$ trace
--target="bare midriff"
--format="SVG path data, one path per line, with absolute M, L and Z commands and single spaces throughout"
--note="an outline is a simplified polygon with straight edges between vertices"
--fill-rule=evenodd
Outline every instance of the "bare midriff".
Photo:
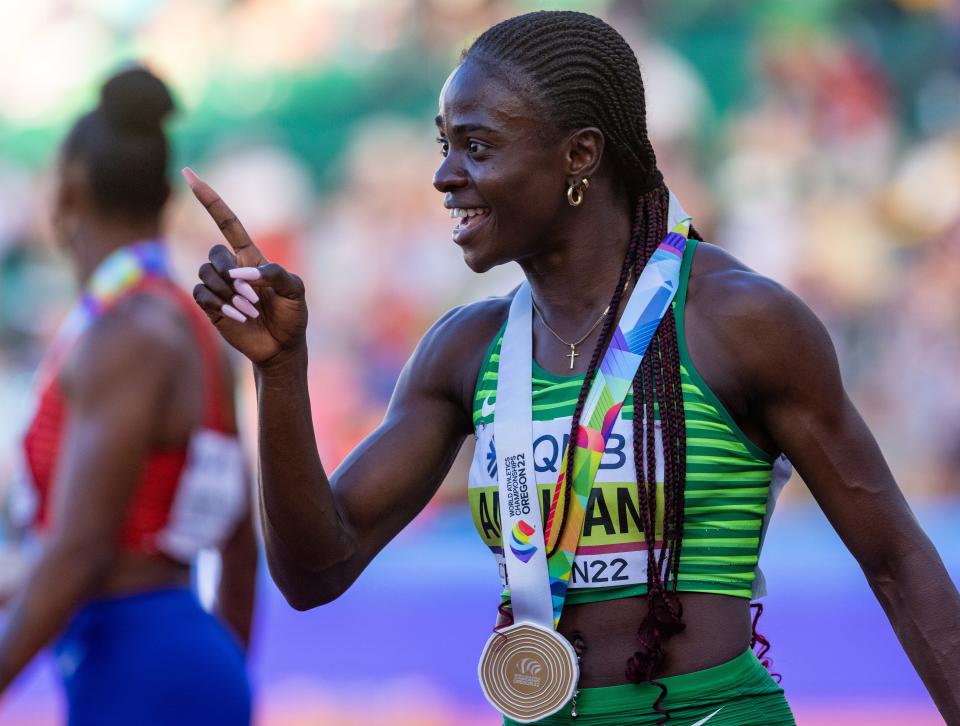
M 683 608 L 684 630 L 665 642 L 667 655 L 665 667 L 655 677 L 665 677 L 693 672 L 716 666 L 736 658 L 749 647 L 752 635 L 750 604 L 748 599 L 707 593 L 684 592 L 676 594 Z M 638 649 L 637 630 L 647 611 L 647 599 L 644 595 L 626 598 L 586 603 L 565 607 L 559 625 L 559 632 L 572 642 L 578 634 L 584 644 L 580 667 L 580 687 L 603 687 L 628 683 L 625 673 L 627 661 Z
M 107 576 L 94 594 L 94 598 L 105 597 L 115 597 L 171 587 L 189 587 L 191 583 L 191 571 L 190 566 L 161 555 L 129 552 L 119 553 Z

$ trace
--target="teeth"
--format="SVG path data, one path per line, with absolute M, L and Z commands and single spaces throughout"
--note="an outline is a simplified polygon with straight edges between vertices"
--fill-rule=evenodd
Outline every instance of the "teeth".
M 487 208 L 452 208 L 450 211 L 450 218 L 458 218 L 471 217 L 484 214 L 487 212 Z

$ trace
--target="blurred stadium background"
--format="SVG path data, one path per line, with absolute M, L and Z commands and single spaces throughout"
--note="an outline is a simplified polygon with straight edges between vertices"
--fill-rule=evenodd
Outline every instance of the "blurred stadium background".
M 0 493 L 8 480 L 32 373 L 74 292 L 73 279 L 46 232 L 50 171 L 69 121 L 94 103 L 98 85 L 118 63 L 137 57 L 151 64 L 174 88 L 182 109 L 173 128 L 177 168 L 188 162 L 222 193 L 269 256 L 302 273 L 308 286 L 314 411 L 321 452 L 332 467 L 379 419 L 401 365 L 426 327 L 449 306 L 509 289 L 519 274 L 511 268 L 479 276 L 469 272 L 449 238 L 450 221 L 429 181 L 438 158 L 432 123 L 438 90 L 462 48 L 492 22 L 537 7 L 582 9 L 603 15 L 632 41 L 645 71 L 651 131 L 667 181 L 694 214 L 704 235 L 798 292 L 826 322 L 835 341 L 849 391 L 875 433 L 901 485 L 956 578 L 960 578 L 960 484 L 960 173 L 960 6 L 953 0 L 732 0 L 539 2 L 510 0 L 1 0 L 0 10 L 0 249 Z M 302 615 L 288 608 L 264 572 L 260 588 L 250 667 L 256 689 L 258 724 L 491 725 L 498 722 L 475 684 L 475 660 L 492 623 L 498 592 L 495 572 L 468 519 L 462 461 L 431 505 L 338 603 Z M 761 627 L 773 640 L 775 665 L 802 724 L 942 724 L 858 570 L 801 484 L 795 480 L 785 492 L 762 560 L 772 591 Z M 62 706 L 49 660 L 41 658 L 0 703 L 0 725 L 59 724 Z M 180 186 L 170 207 L 169 232 L 186 286 L 218 232 Z M 241 389 L 247 432 L 255 425 L 249 379 Z

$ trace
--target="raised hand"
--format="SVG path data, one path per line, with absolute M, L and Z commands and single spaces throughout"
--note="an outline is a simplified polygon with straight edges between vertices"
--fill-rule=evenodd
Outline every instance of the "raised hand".
M 307 315 L 303 284 L 300 278 L 275 263 L 268 262 L 251 239 L 237 217 L 215 191 L 188 168 L 184 168 L 183 174 L 193 193 L 214 220 L 232 250 L 223 245 L 215 245 L 209 252 L 209 261 L 199 268 L 200 283 L 193 290 L 194 297 L 226 341 L 256 364 L 265 364 L 276 358 L 278 354 L 304 346 Z

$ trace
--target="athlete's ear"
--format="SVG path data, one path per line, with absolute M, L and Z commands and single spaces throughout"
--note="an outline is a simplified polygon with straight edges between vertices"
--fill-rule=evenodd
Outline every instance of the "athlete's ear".
M 82 164 L 76 161 L 62 160 L 58 165 L 53 198 L 54 214 L 58 216 L 62 214 L 68 215 L 88 211 L 92 198 L 90 193 L 87 174 Z
M 596 173 L 601 161 L 605 144 L 603 133 L 596 127 L 586 127 L 573 132 L 564 140 L 564 173 L 567 177 L 577 180 L 585 178 L 590 178 Z
M 58 244 L 65 245 L 74 237 L 86 211 L 88 195 L 85 174 L 78 163 L 61 161 L 57 169 L 52 197 L 51 218 L 53 234 Z

